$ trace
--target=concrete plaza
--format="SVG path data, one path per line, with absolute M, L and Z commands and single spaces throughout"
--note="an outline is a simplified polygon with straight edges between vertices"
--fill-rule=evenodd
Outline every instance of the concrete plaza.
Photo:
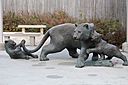
M 25 60 L 20 60 L 22 59 L 16 60 L 10 59 L 8 55 L 5 51 L 0 51 L 0 85 L 128 85 L 128 67 L 122 66 L 122 60 L 115 58 L 112 59 L 112 62 L 118 63 L 113 67 L 93 67 L 93 66 L 81 68 L 75 68 L 75 65 L 76 59 L 72 59 L 68 54 L 67 50 L 61 51 L 63 52 L 48 55 L 48 56 L 50 59 L 50 61 L 42 62 L 37 59 Z M 34 54 L 40 54 L 40 51 Z M 124 53 L 124 54 L 128 56 L 128 54 Z M 93 55 L 90 55 L 90 59 L 91 57 Z

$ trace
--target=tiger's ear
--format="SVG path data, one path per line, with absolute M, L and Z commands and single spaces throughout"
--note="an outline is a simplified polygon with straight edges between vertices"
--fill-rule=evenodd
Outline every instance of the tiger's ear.
M 92 30 L 95 30 L 95 27 L 94 23 L 91 23 L 89 24 Z
M 89 29 L 89 25 L 87 24 L 86 24 L 82 27 L 87 27 L 85 28 Z
M 75 24 L 76 28 L 78 25 L 76 22 Z
M 5 43 L 9 42 L 7 41 L 6 39 Z

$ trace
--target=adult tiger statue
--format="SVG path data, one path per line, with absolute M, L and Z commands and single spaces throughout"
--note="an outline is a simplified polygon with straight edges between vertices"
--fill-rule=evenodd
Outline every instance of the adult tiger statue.
M 53 27 L 46 32 L 40 43 L 35 49 L 31 50 L 26 48 L 24 44 L 25 42 L 25 40 L 22 41 L 23 45 L 22 48 L 23 46 L 24 51 L 28 52 L 29 53 L 33 53 L 39 50 L 42 46 L 43 46 L 42 50 L 40 56 L 40 61 L 46 61 L 50 59 L 46 57 L 48 56 L 47 55 L 51 53 L 54 53 L 59 52 L 65 49 L 66 48 L 68 50 L 69 54 L 72 58 L 77 58 L 79 56 L 76 50 L 81 48 L 81 44 L 79 40 L 75 40 L 73 37 L 74 31 L 76 27 L 76 24 L 66 23 L 64 24 L 58 25 Z M 93 29 L 91 30 L 86 33 L 85 33 L 88 37 L 92 31 L 93 33 L 94 27 L 95 26 L 91 23 L 84 23 L 87 24 L 89 29 Z M 92 61 L 93 60 L 97 60 L 98 58 L 98 57 L 97 53 L 93 53 Z M 48 45 L 44 45 L 44 47 L 43 45 L 45 42 L 48 38 L 49 36 L 50 38 L 50 43 Z M 83 28 L 85 28 L 84 26 Z

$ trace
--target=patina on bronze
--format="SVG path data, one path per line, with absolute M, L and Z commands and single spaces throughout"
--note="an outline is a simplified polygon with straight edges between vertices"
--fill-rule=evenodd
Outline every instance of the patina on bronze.
M 75 24 L 67 23 L 59 25 L 53 27 L 46 32 L 40 43 L 36 48 L 32 50 L 28 50 L 25 46 L 24 44 L 23 44 L 23 48 L 26 52 L 31 53 L 38 51 L 42 46 L 42 50 L 40 56 L 40 61 L 46 61 L 50 59 L 46 57 L 48 56 L 46 55 L 53 53 L 59 52 L 65 49 L 65 47 L 68 51 L 70 56 L 74 57 L 72 58 L 77 58 L 79 56 L 76 50 L 77 50 L 78 47 L 80 49 L 81 48 L 81 44 L 80 41 L 73 38 L 73 34 L 76 27 Z M 50 43 L 48 45 L 44 45 L 43 47 L 43 45 L 48 38 L 49 36 L 50 38 Z M 91 58 L 93 58 L 93 60 L 97 60 L 98 56 L 97 53 L 92 53 L 95 55 Z M 85 32 L 86 36 L 89 37 L 91 32 L 92 32 L 92 30 L 88 30 L 90 31 Z M 92 24 L 88 23 L 87 24 L 89 28 L 87 29 L 90 29 L 90 27 L 94 29 Z M 24 39 L 22 43 L 24 43 L 25 43 L 25 41 Z M 78 66 L 80 65 L 75 65 Z M 81 66 L 83 66 L 82 64 Z M 88 45 L 88 42 L 87 43 Z
M 28 53 L 21 49 L 22 47 L 22 43 L 19 43 L 17 46 L 16 43 L 12 40 L 6 40 L 5 43 L 5 49 L 6 51 L 9 55 L 11 59 L 27 59 L 27 60 L 31 58 L 38 58 L 38 56 L 36 55 L 34 55 L 30 53 Z
M 93 23 L 91 27 L 89 27 L 91 26 L 86 23 L 81 23 L 83 24 L 76 25 L 76 29 L 75 29 L 73 37 L 75 38 L 73 39 L 76 39 L 80 41 L 81 45 L 80 55 L 79 56 L 77 62 L 76 67 L 84 67 L 84 63 L 85 65 L 88 63 L 84 62 L 87 60 L 89 53 L 96 53 L 101 55 L 102 59 L 105 59 L 104 55 L 107 55 L 108 56 L 107 60 L 109 60 L 113 57 L 116 57 L 122 59 L 124 61 L 123 65 L 126 66 L 128 65 L 128 62 L 126 56 L 124 56 L 116 46 L 108 43 L 101 38 L 101 34 L 97 33 L 94 29 L 94 25 Z M 101 64 L 102 65 L 104 63 L 101 63 Z M 99 61 L 101 62 L 103 61 Z M 98 61 L 97 63 L 99 63 Z M 108 64 L 108 61 L 107 62 Z M 94 64 L 95 66 L 95 63 Z

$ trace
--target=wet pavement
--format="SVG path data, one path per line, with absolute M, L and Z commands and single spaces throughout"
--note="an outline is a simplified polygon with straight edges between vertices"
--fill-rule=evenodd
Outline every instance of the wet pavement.
M 20 59 L 18 60 L 10 59 L 6 52 L 4 51 L 0 51 L 0 85 L 128 85 L 128 67 L 126 66 L 122 66 L 121 64 L 123 63 L 122 60 L 115 58 L 112 59 L 112 62 L 114 62 L 117 64 L 113 67 L 101 67 L 87 66 L 83 68 L 77 68 L 75 67 L 76 59 L 71 58 L 68 54 L 67 50 L 61 51 L 63 52 L 48 55 L 48 57 L 51 59 L 48 61 L 39 61 L 38 59 L 24 60 Z M 40 51 L 34 54 L 40 54 Z M 127 53 L 124 53 L 127 57 L 128 55 Z M 91 54 L 88 60 L 91 58 L 92 54 Z

